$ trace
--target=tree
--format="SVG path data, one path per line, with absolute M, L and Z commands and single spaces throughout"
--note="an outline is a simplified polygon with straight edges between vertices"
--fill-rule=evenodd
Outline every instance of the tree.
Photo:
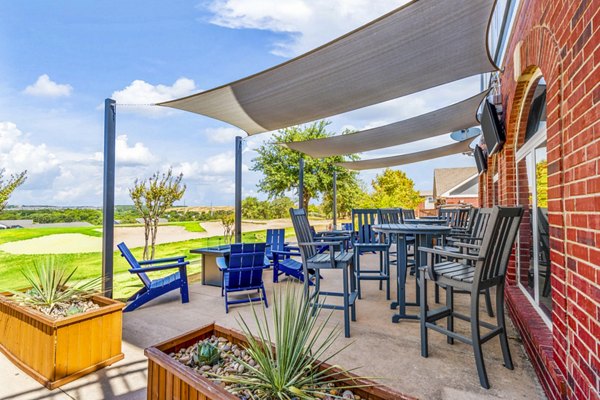
M 271 218 L 289 218 L 289 209 L 294 207 L 295 204 L 293 200 L 286 196 L 274 199 L 271 203 Z
M 155 173 L 148 179 L 141 180 L 136 179 L 133 187 L 129 189 L 130 196 L 136 209 L 141 215 L 144 221 L 145 232 L 145 243 L 143 255 L 143 260 L 153 259 L 155 252 L 155 245 L 159 219 L 165 214 L 166 210 L 172 206 L 174 202 L 180 200 L 183 196 L 186 189 L 186 185 L 181 185 L 183 174 L 177 176 L 173 176 L 171 167 L 166 174 Z M 149 252 L 149 240 L 151 250 Z
M 26 179 L 27 171 L 23 171 L 17 174 L 12 174 L 5 182 L 4 174 L 6 169 L 0 169 L 0 212 L 2 212 L 6 206 L 11 195 L 15 189 L 24 183 Z
M 329 122 L 323 120 L 306 126 L 297 126 L 280 130 L 274 135 L 272 140 L 257 148 L 258 156 L 253 161 L 252 170 L 262 172 L 263 176 L 258 185 L 259 189 L 268 194 L 271 199 L 283 196 L 289 191 L 298 190 L 299 174 L 299 160 L 304 155 L 280 144 L 284 143 L 329 137 L 334 134 L 326 130 Z M 332 187 L 332 175 L 334 170 L 338 170 L 338 184 L 347 181 L 356 181 L 357 173 L 336 166 L 334 163 L 359 159 L 355 154 L 350 156 L 337 156 L 318 159 L 305 156 L 303 205 L 306 209 L 310 200 L 330 191 Z M 351 133 L 346 130 L 343 134 Z
M 338 179 L 337 188 L 337 211 L 338 217 L 349 217 L 353 208 L 357 208 L 362 207 L 365 202 L 365 198 L 369 197 L 365 190 L 363 181 L 350 180 L 339 182 Z M 323 212 L 327 217 L 331 218 L 333 213 L 333 191 L 324 193 L 321 207 Z
M 422 200 L 419 191 L 414 189 L 414 182 L 402 171 L 398 170 L 394 170 L 387 168 L 383 173 L 376 176 L 372 183 L 374 191 L 371 196 L 371 201 L 372 207 L 379 208 L 389 208 L 398 207 L 410 209 L 416 208 Z
M 233 212 L 227 212 L 222 214 L 220 218 L 224 231 L 224 238 L 226 243 L 232 243 L 233 239 L 234 231 L 235 216 Z

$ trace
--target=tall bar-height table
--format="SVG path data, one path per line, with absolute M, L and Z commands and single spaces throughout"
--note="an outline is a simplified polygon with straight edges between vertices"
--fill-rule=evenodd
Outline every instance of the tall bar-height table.
M 419 275 L 419 267 L 422 265 L 421 260 L 421 255 L 417 248 L 422 247 L 433 247 L 433 236 L 448 235 L 451 231 L 450 227 L 437 224 L 404 224 L 387 224 L 373 225 L 372 229 L 376 232 L 387 234 L 395 237 L 398 255 L 397 272 L 397 300 L 391 304 L 391 309 L 399 309 L 398 313 L 393 315 L 392 322 L 397 323 L 402 319 L 419 319 L 418 314 L 406 314 L 406 306 L 419 306 L 419 299 L 420 289 L 418 285 Z M 406 283 L 407 261 L 406 236 L 415 236 L 415 254 L 416 276 L 416 297 L 414 302 L 406 302 Z

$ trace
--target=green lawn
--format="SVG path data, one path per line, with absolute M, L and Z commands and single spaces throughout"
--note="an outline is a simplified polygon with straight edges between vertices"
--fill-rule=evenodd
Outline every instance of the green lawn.
M 0 291 L 18 289 L 25 286 L 26 282 L 21 273 L 21 269 L 30 267 L 36 262 L 42 262 L 49 256 L 43 255 L 15 255 L 0 251 Z M 200 255 L 188 253 L 190 249 L 216 245 L 225 243 L 221 236 L 156 245 L 156 258 L 180 255 L 186 255 L 191 263 L 187 270 L 192 280 L 198 279 L 198 275 L 201 271 Z M 101 276 L 102 255 L 99 251 L 91 253 L 65 254 L 53 256 L 58 261 L 67 268 L 78 268 L 74 278 L 78 280 Z M 0 231 L 0 244 L 18 240 L 22 240 L 54 234 L 77 233 L 93 236 L 101 236 L 96 227 L 86 227 L 84 228 L 53 228 L 19 229 L 4 230 Z M 121 256 L 119 252 L 114 252 L 114 278 L 115 298 L 123 299 L 128 297 L 141 287 L 139 279 L 128 272 L 129 266 Z M 243 241 L 248 242 L 264 241 L 267 234 L 263 231 L 243 234 Z M 143 248 L 132 248 L 133 254 L 141 260 Z M 174 223 L 173 225 L 191 226 L 197 222 L 190 223 Z M 171 272 L 149 274 L 152 277 L 160 276 Z

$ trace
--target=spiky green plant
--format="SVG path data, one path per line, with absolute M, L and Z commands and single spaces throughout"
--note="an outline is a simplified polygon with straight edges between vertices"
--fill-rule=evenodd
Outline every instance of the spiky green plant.
M 205 342 L 197 345 L 196 353 L 193 356 L 195 364 L 208 365 L 212 366 L 216 364 L 220 361 L 220 353 L 218 348 L 214 345 L 210 343 Z
M 240 317 L 239 323 L 248 343 L 246 350 L 249 356 L 256 362 L 256 367 L 241 359 L 235 359 L 244 366 L 245 373 L 214 377 L 218 380 L 235 385 L 237 390 L 250 392 L 253 399 L 278 399 L 283 400 L 300 399 L 305 400 L 333 396 L 327 389 L 327 384 L 334 384 L 337 390 L 356 388 L 362 385 L 347 386 L 344 382 L 349 379 L 348 371 L 336 366 L 319 368 L 325 363 L 346 348 L 347 345 L 325 356 L 341 333 L 338 326 L 326 329 L 331 313 L 319 323 L 320 306 L 315 313 L 300 291 L 288 284 L 285 289 L 280 289 L 273 302 L 273 329 L 270 328 L 264 307 L 260 318 L 253 306 L 253 314 L 258 333 L 255 338 L 244 319 Z
M 86 299 L 101 292 L 101 287 L 102 277 L 90 280 L 77 282 L 70 282 L 77 269 L 76 267 L 69 271 L 63 267 L 59 266 L 54 258 L 50 258 L 41 263 L 34 263 L 32 268 L 22 270 L 21 272 L 31 287 L 25 291 L 9 291 L 13 295 L 13 299 L 21 304 L 40 309 L 43 308 L 49 315 L 58 304 L 67 304 L 74 301 Z

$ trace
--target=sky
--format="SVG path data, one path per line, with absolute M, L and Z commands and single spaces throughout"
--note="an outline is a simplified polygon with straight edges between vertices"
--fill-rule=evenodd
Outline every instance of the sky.
M 0 166 L 9 174 L 28 169 L 28 179 L 11 197 L 9 204 L 77 206 L 100 206 L 102 202 L 102 179 L 104 98 L 117 100 L 117 147 L 116 204 L 131 204 L 127 190 L 135 180 L 172 167 L 175 173 L 183 173 L 187 189 L 183 202 L 188 205 L 232 205 L 234 188 L 234 137 L 245 133 L 222 122 L 191 113 L 147 105 L 188 95 L 236 80 L 278 64 L 338 37 L 403 4 L 407 0 L 275 0 L 139 1 L 103 2 L 87 0 L 23 1 L 0 0 L 0 8 L 3 22 L 0 26 Z M 479 92 L 480 79 L 476 76 L 398 99 L 332 117 L 330 130 L 338 133 L 347 128 L 361 130 L 398 121 L 458 102 Z M 474 159 L 462 154 L 400 167 L 415 183 L 417 190 L 432 190 L 433 168 L 475 166 Z M 245 138 L 243 158 L 243 196 L 267 197 L 256 188 L 261 173 L 250 171 L 256 148 L 271 137 L 270 133 Z M 453 142 L 447 134 L 411 144 L 364 153 L 363 159 L 413 152 Z M 382 170 L 362 171 L 360 177 L 367 185 Z

